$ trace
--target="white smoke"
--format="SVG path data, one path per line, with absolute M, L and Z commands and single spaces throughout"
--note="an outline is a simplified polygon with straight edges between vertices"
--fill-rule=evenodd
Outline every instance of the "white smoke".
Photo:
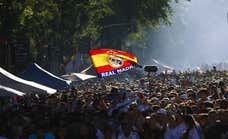
M 228 21 L 227 17 L 228 9 L 228 0 L 192 0 L 191 2 L 181 1 L 178 3 L 172 3 L 175 12 L 172 20 L 173 24 L 170 26 L 162 25 L 158 32 L 151 31 L 151 33 L 148 37 L 150 38 L 150 44 L 148 55 L 151 56 L 149 61 L 147 61 L 147 65 L 151 63 L 153 58 L 157 59 L 163 62 L 168 65 L 172 66 L 176 68 L 190 68 L 195 67 L 201 64 L 210 64 L 228 61 Z

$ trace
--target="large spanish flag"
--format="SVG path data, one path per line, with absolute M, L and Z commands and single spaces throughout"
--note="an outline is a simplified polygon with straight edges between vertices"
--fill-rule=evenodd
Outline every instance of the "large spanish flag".
M 136 63 L 137 65 L 137 59 L 133 54 L 126 52 L 117 50 L 109 49 L 93 49 L 89 51 L 93 64 L 99 77 L 102 77 L 114 75 L 128 70 L 133 68 Z

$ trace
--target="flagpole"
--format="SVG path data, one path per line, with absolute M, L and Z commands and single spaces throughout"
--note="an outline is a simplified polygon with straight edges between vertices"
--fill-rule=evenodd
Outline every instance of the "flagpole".
M 84 73 L 90 69 L 91 69 L 93 65 L 90 65 L 90 66 L 80 72 L 80 73 Z

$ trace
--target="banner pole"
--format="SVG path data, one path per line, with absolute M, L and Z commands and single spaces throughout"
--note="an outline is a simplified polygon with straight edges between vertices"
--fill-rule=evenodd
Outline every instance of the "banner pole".
M 90 65 L 90 66 L 80 72 L 80 73 L 84 73 L 90 69 L 91 69 L 93 65 Z

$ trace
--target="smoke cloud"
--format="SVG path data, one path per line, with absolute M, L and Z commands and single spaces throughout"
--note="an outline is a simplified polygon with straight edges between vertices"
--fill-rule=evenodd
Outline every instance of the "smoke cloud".
M 151 31 L 150 35 L 148 36 L 150 40 L 149 46 L 145 53 L 149 59 L 145 64 L 150 64 L 153 58 L 161 61 L 166 64 L 178 69 L 194 68 L 195 67 L 202 64 L 210 64 L 222 62 L 228 62 L 228 4 L 228 0 L 192 0 L 191 2 L 181 1 L 178 3 L 171 3 L 174 10 L 174 15 L 172 19 L 173 24 L 170 26 L 166 25 L 162 25 L 158 31 Z

